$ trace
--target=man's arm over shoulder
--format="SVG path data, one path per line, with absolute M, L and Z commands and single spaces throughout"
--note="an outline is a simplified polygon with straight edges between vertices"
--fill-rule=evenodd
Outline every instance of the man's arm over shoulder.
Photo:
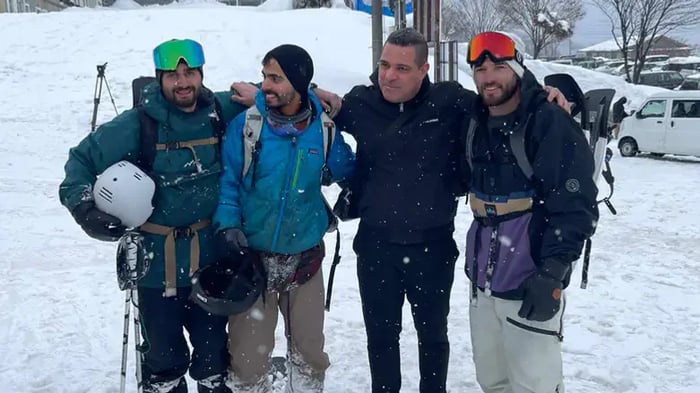
M 464 88 L 458 81 L 445 81 L 432 84 L 437 96 L 446 99 L 445 104 L 452 108 L 456 111 L 463 114 L 470 114 L 474 105 L 474 101 L 478 96 L 474 91 Z
M 236 92 L 232 91 L 223 91 L 214 93 L 216 100 L 220 103 L 222 112 L 223 121 L 227 124 L 233 120 L 237 116 L 248 108 L 247 106 L 233 100 L 232 95 Z
M 240 193 L 241 180 L 244 159 L 243 154 L 243 141 L 242 136 L 246 118 L 246 111 L 238 115 L 228 126 L 223 141 L 221 151 L 221 155 L 223 170 L 220 179 L 220 188 L 218 205 L 215 213 L 213 217 L 213 222 L 216 229 L 221 230 L 228 228 L 241 228 Z
M 579 258 L 585 240 L 593 234 L 598 218 L 598 210 L 596 201 L 597 187 L 593 179 L 594 157 L 582 131 L 570 116 L 554 104 L 548 104 L 536 115 L 533 135 L 537 140 L 538 145 L 533 163 L 534 177 L 540 183 L 548 224 L 544 230 L 540 255 L 541 260 L 555 259 L 563 263 L 570 263 Z
M 61 203 L 71 211 L 80 203 L 84 201 L 93 200 L 92 188 L 97 176 L 110 166 L 122 160 L 135 162 L 138 157 L 140 146 L 140 127 L 138 114 L 136 110 L 127 110 L 112 120 L 102 125 L 93 132 L 84 137 L 80 143 L 69 150 L 68 159 L 65 165 L 65 177 L 59 187 L 59 195 Z
M 344 95 L 342 102 L 342 106 L 339 112 L 333 119 L 338 130 L 342 131 L 354 136 L 358 131 L 357 127 L 358 119 L 362 116 L 364 111 L 368 109 L 367 98 L 368 94 L 373 94 L 374 86 L 358 85 L 351 89 L 351 91 Z

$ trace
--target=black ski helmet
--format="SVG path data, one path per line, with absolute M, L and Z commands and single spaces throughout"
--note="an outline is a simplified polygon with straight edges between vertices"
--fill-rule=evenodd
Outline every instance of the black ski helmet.
M 226 316 L 237 314 L 247 311 L 254 304 L 265 289 L 266 281 L 265 275 L 261 268 L 258 254 L 254 252 L 245 252 L 238 263 L 230 263 L 234 261 L 223 261 L 197 269 L 192 278 L 192 289 L 190 297 L 192 301 L 211 314 Z

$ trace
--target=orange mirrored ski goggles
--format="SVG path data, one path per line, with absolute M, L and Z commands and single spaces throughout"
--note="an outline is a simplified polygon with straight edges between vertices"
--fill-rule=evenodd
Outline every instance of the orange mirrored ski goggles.
M 469 43 L 467 55 L 467 63 L 471 65 L 478 65 L 482 63 L 487 55 L 495 62 L 511 60 L 516 58 L 516 49 L 514 41 L 506 35 L 498 32 L 484 32 L 473 37 Z

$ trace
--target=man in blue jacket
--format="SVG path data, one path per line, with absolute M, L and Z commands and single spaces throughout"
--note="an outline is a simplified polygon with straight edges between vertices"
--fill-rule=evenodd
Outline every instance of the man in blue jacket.
M 466 155 L 469 166 L 469 202 L 474 218 L 466 243 L 466 271 L 472 282 L 470 320 L 473 353 L 477 379 L 485 393 L 564 393 L 561 350 L 564 297 L 563 290 L 568 285 L 573 263 L 580 255 L 585 239 L 592 235 L 598 218 L 596 199 L 597 190 L 593 177 L 593 156 L 584 134 L 568 113 L 546 100 L 546 94 L 531 72 L 524 67 L 522 56 L 507 35 L 485 31 L 470 41 L 468 59 L 479 94 L 466 125 Z
M 222 253 L 230 256 L 249 251 L 257 255 L 267 274 L 267 291 L 248 312 L 230 317 L 229 323 L 229 350 L 231 357 L 230 373 L 234 390 L 239 393 L 270 391 L 268 375 L 270 356 L 274 347 L 274 333 L 279 309 L 283 315 L 288 343 L 288 391 L 311 393 L 322 392 L 325 372 L 330 363 L 324 348 L 324 309 L 323 278 L 320 269 L 325 252 L 322 240 L 332 218 L 321 193 L 322 178 L 329 182 L 342 180 L 351 176 L 354 169 L 354 154 L 330 120 L 322 115 L 323 109 L 317 98 L 309 89 L 313 71 L 312 59 L 304 49 L 294 45 L 282 45 L 270 51 L 263 59 L 263 82 L 254 107 L 239 116 L 229 125 L 222 151 L 223 170 L 219 203 L 214 220 Z

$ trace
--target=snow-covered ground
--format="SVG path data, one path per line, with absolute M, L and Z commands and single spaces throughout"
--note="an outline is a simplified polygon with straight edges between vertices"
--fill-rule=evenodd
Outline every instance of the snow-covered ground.
M 114 269 L 114 245 L 97 242 L 84 235 L 58 200 L 57 192 L 68 150 L 89 131 L 97 64 L 108 62 L 106 76 L 118 110 L 126 110 L 131 104 L 130 83 L 135 76 L 152 74 L 151 51 L 157 43 L 176 36 L 200 40 L 206 51 L 205 84 L 217 90 L 225 90 L 233 80 L 259 80 L 261 56 L 280 43 L 297 43 L 308 49 L 316 61 L 316 82 L 324 88 L 343 93 L 355 84 L 366 83 L 371 66 L 370 16 L 344 9 L 285 11 L 283 5 L 264 11 L 199 2 L 165 7 L 129 7 L 127 2 L 120 9 L 84 10 L 45 14 L 0 14 L 0 94 L 3 110 L 0 115 L 0 271 L 4 272 L 0 293 L 0 392 L 57 392 L 112 393 L 118 391 L 124 294 L 118 290 Z M 681 158 L 615 158 L 613 165 L 617 181 L 614 202 L 620 214 L 613 216 L 604 209 L 593 247 L 589 289 L 578 289 L 580 268 L 574 275 L 567 308 L 564 353 L 567 390 L 579 393 L 700 393 L 700 251 L 695 247 L 700 239 L 700 160 Z M 364 335 L 351 241 L 357 222 L 341 224 L 343 258 L 336 275 L 332 311 L 326 315 L 327 350 L 333 364 L 327 375 L 327 393 L 362 393 L 370 391 Z M 448 389 L 453 393 L 478 392 L 472 365 L 467 315 L 468 293 L 461 260 L 457 267 L 450 318 L 451 358 Z M 585 89 L 614 86 L 636 106 L 656 88 L 630 86 L 615 77 L 576 68 L 532 61 L 527 63 L 540 79 L 552 72 L 570 71 Z M 402 341 L 404 392 L 418 392 L 417 343 L 409 312 L 406 308 Z M 466 229 L 471 221 L 465 206 L 461 203 L 455 237 L 463 250 Z M 105 89 L 97 120 L 102 123 L 115 115 Z M 464 72 L 459 79 L 467 87 L 474 86 Z M 133 381 L 133 357 L 130 353 L 129 381 Z M 327 195 L 334 200 L 338 188 L 328 188 Z M 284 347 L 281 330 L 277 352 L 283 353 Z

